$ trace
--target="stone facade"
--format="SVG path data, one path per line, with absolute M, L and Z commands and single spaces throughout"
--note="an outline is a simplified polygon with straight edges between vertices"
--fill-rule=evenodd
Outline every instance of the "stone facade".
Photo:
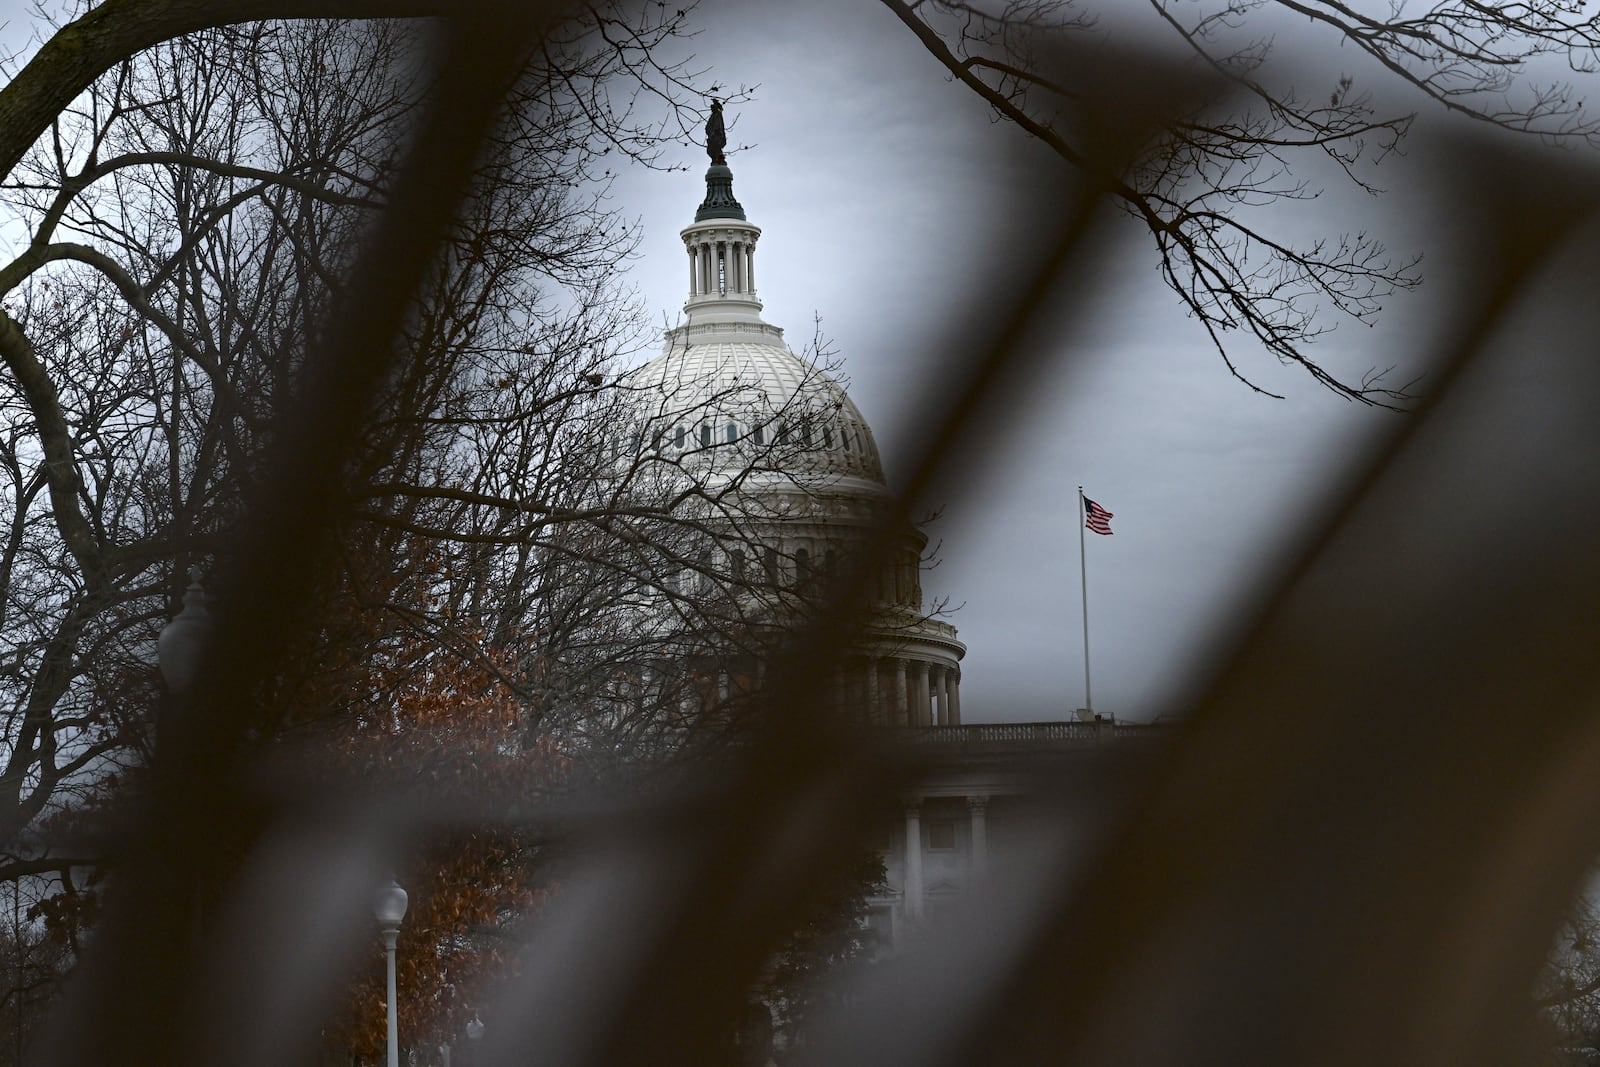
M 1007 872 L 1031 854 L 1030 837 L 1037 829 L 1033 803 L 1043 786 L 1084 769 L 1103 756 L 1106 744 L 1137 744 L 1157 737 L 1159 729 L 1100 721 L 985 724 L 899 731 L 893 740 L 908 747 L 923 769 L 914 786 L 902 795 L 899 813 L 880 822 L 870 843 L 877 849 L 887 875 L 884 891 L 869 899 L 870 923 L 879 952 L 886 952 L 987 879 L 1005 883 Z M 1094 831 L 1091 818 L 1071 830 L 1086 837 Z M 1086 803 L 1085 815 L 1096 806 Z

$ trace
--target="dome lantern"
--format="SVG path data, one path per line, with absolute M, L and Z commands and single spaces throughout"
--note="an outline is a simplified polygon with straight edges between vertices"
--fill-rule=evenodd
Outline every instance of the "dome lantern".
M 695 215 L 695 221 L 680 233 L 688 253 L 690 282 L 685 311 L 690 326 L 722 322 L 760 324 L 761 303 L 756 295 L 754 269 L 755 247 L 762 230 L 747 221 L 745 211 L 733 195 L 732 172 L 725 159 L 726 137 L 720 102 L 713 100 L 706 130 L 706 145 L 712 161 L 706 173 L 706 194 Z

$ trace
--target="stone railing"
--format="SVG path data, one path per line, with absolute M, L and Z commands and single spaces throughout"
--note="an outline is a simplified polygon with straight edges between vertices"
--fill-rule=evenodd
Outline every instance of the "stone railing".
M 959 726 L 924 727 L 907 730 L 908 738 L 917 744 L 1018 744 L 1075 741 L 1089 742 L 1114 737 L 1124 737 L 1148 734 L 1160 728 L 1144 725 L 1068 721 L 1063 722 L 1007 723 L 971 724 Z
M 716 334 L 742 334 L 770 339 L 780 344 L 784 332 L 782 328 L 763 322 L 734 322 L 699 323 L 692 325 L 684 324 L 667 330 L 668 336 L 674 340 Z M 689 298 L 690 305 L 720 301 L 724 299 L 721 295 L 703 294 Z

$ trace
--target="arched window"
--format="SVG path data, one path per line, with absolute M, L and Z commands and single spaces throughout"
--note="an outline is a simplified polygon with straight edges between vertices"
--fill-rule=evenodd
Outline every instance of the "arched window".
M 737 424 L 730 422 L 726 427 L 725 433 L 726 443 L 733 444 L 738 440 L 739 432 Z
M 678 425 L 674 431 L 674 446 L 680 449 L 684 447 L 687 434 L 686 428 L 682 425 Z
M 763 556 L 763 565 L 767 582 L 774 586 L 779 584 L 780 574 L 778 552 L 775 547 L 769 546 L 764 549 Z
M 713 427 L 708 423 L 702 423 L 700 427 L 700 443 L 702 447 L 710 447 L 712 441 Z
M 745 550 L 736 548 L 729 551 L 729 568 L 731 576 L 736 582 L 743 582 L 745 578 L 746 562 Z
M 760 446 L 764 444 L 764 426 L 757 425 L 752 428 L 751 434 L 756 445 Z
M 797 585 L 803 586 L 807 584 L 812 576 L 810 554 L 806 548 L 798 548 L 795 553 L 795 558 Z
M 831 449 L 833 444 L 833 436 L 831 427 L 824 425 L 821 430 L 822 444 L 822 449 Z

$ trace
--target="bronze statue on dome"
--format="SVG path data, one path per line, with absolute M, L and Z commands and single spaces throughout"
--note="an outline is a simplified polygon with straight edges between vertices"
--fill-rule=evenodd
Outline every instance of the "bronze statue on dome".
M 711 113 L 706 125 L 706 148 L 713 165 L 726 165 L 724 154 L 727 142 L 726 133 L 722 112 L 722 103 L 714 98 L 711 103 Z

